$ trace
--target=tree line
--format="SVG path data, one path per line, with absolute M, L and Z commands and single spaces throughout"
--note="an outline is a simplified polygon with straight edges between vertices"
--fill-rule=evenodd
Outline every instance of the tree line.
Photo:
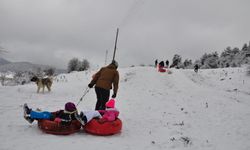
M 202 55 L 200 59 L 197 60 L 193 63 L 191 59 L 185 59 L 182 63 L 182 57 L 178 54 L 176 54 L 173 56 L 172 63 L 170 66 L 171 67 L 182 68 L 193 68 L 195 64 L 200 65 L 198 66 L 202 69 L 218 68 L 235 67 L 240 67 L 245 64 L 249 64 L 250 62 L 250 43 L 249 41 L 249 45 L 245 44 L 244 44 L 242 48 L 240 49 L 236 47 L 234 48 L 228 47 L 223 51 L 222 51 L 220 55 L 216 51 L 211 53 L 206 53 Z
M 69 73 L 73 71 L 84 71 L 89 69 L 90 65 L 89 61 L 87 59 L 83 59 L 81 62 L 78 58 L 73 58 L 69 61 L 68 65 L 68 69 L 67 67 Z

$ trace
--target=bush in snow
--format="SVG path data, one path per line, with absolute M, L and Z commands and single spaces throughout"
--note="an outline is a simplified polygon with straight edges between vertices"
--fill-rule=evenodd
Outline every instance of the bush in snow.
M 73 58 L 69 61 L 68 66 L 68 72 L 77 71 L 83 71 L 89 69 L 89 62 L 85 59 L 82 60 L 84 61 L 79 61 L 78 58 Z
M 84 59 L 82 60 L 84 61 L 80 62 L 79 71 L 83 71 L 88 70 L 90 66 L 88 60 Z
M 5 84 L 4 85 L 6 78 L 6 76 L 3 72 L 0 76 L 1 85 L 4 86 Z
M 77 59 L 79 58 L 73 58 L 69 61 L 68 66 L 68 72 L 77 71 L 78 71 L 80 63 L 81 62 Z
M 189 69 L 193 68 L 192 64 L 193 66 L 192 61 L 191 59 L 185 59 L 185 61 L 183 63 L 184 68 L 188 68 Z
M 44 70 L 45 74 L 45 75 L 52 76 L 53 76 L 55 72 L 55 68 L 49 68 Z

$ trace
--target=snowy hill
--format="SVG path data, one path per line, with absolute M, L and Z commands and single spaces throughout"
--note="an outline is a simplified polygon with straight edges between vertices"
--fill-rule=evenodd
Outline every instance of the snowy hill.
M 5 72 L 9 71 L 14 72 L 25 72 L 23 71 L 38 72 L 36 71 L 40 69 L 42 70 L 49 69 L 47 68 L 52 68 L 51 66 L 36 64 L 35 64 L 28 62 L 9 62 L 3 61 L 3 63 L 1 63 L 0 68 L 0 72 Z M 60 69 L 55 69 L 56 74 L 57 73 L 61 73 L 66 72 L 66 70 Z M 0 60 L 1 62 L 1 58 Z
M 0 65 L 2 65 L 10 63 L 9 61 L 0 57 Z
M 0 70 L 1 72 L 10 71 L 14 72 L 25 71 L 23 70 L 28 71 L 33 71 L 37 69 L 38 67 L 38 66 L 28 62 L 12 62 L 14 63 L 10 63 L 3 65 L 0 66 Z
M 113 136 L 95 136 L 82 132 L 66 136 L 58 136 L 46 134 L 39 130 L 36 123 L 30 124 L 23 119 L 22 105 L 26 102 L 33 108 L 39 107 L 43 110 L 54 111 L 63 108 L 65 102 L 72 101 L 77 103 L 95 71 L 89 72 L 79 72 L 61 75 L 57 77 L 53 84 L 51 93 L 39 94 L 36 93 L 36 85 L 32 83 L 27 85 L 11 87 L 4 87 L 0 86 L 1 108 L 0 118 L 2 121 L 0 127 L 0 150 L 25 150 L 29 149 L 36 150 L 52 149 L 69 150 L 78 150 L 82 149 L 95 150 L 105 149 L 134 150 L 164 150 L 168 149 L 175 150 L 185 149 L 194 150 L 250 150 L 250 130 L 250 77 L 246 75 L 245 68 L 235 68 L 202 70 L 197 74 L 190 70 L 178 70 L 172 69 L 172 74 L 161 73 L 157 72 L 155 68 L 149 67 L 134 67 L 132 68 L 119 68 L 120 76 L 120 86 L 117 98 L 117 107 L 120 111 L 120 117 L 123 122 L 123 128 L 121 133 Z M 92 88 L 79 105 L 77 110 L 93 110 L 95 105 L 96 99 L 95 93 Z

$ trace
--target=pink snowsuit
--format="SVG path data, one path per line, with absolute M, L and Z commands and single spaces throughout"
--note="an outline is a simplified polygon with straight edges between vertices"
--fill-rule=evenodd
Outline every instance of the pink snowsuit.
M 119 111 L 115 108 L 108 108 L 105 110 L 98 110 L 99 112 L 102 116 L 101 120 L 106 121 L 114 121 L 117 117 L 118 119 Z

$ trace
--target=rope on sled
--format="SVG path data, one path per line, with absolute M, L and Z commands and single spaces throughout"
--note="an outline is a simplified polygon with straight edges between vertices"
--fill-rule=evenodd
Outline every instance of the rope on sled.
M 89 91 L 89 87 L 86 87 L 86 88 L 83 95 L 82 96 L 78 102 L 77 105 L 78 106 L 83 99 Z

